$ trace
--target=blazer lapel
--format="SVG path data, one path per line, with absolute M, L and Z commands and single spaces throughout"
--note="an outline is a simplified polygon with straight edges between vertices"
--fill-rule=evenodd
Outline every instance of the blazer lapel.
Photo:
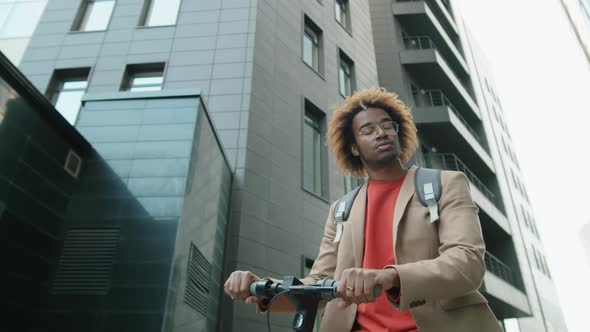
M 408 171 L 404 180 L 401 188 L 395 205 L 393 221 L 393 232 L 394 246 L 397 242 L 397 232 L 400 221 L 403 216 L 408 203 L 415 192 L 415 185 L 414 180 L 415 176 L 416 166 L 412 166 Z M 394 250 L 394 254 L 398 251 Z M 396 261 L 397 263 L 397 256 Z
M 354 255 L 355 267 L 361 267 L 362 265 L 364 249 L 364 230 L 366 206 L 367 189 L 367 185 L 365 182 L 359 191 L 356 198 L 353 203 L 349 219 L 351 229 L 353 250 Z

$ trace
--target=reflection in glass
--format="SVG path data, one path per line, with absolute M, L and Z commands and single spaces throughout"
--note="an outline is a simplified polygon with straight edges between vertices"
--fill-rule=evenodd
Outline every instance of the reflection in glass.
M 88 1 L 84 13 L 82 20 L 80 23 L 79 30 L 82 31 L 90 31 L 105 30 L 107 27 L 114 7 L 115 1 L 113 0 L 108 0 L 102 1 L 98 0 L 96 1 Z
M 147 26 L 155 26 L 172 25 L 176 24 L 180 0 L 151 0 L 149 2 L 144 25 Z

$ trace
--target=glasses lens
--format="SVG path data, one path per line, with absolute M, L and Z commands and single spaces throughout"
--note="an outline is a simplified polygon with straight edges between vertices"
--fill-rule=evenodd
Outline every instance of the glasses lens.
M 389 121 L 390 122 L 385 122 L 381 124 L 381 128 L 384 130 L 389 130 L 393 129 L 394 125 L 393 126 L 393 122 Z
M 375 128 L 374 127 L 376 126 L 372 125 L 369 125 L 371 126 L 366 126 L 360 129 L 360 133 L 364 135 L 369 135 L 373 133 Z

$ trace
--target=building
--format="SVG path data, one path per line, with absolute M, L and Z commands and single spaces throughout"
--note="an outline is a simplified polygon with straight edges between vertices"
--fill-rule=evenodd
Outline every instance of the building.
M 520 331 L 566 331 L 557 301 L 545 301 L 544 297 L 557 298 L 544 257 L 525 188 L 518 176 L 519 169 L 515 155 L 511 150 L 510 137 L 503 119 L 499 98 L 491 89 L 492 77 L 483 55 L 465 28 L 457 9 L 448 1 L 385 1 L 370 1 L 380 84 L 401 94 L 413 106 L 415 119 L 419 127 L 421 149 L 416 155 L 416 163 L 430 167 L 463 171 L 469 177 L 473 197 L 479 207 L 484 239 L 487 245 L 486 262 L 488 271 L 482 289 L 499 320 L 519 318 Z M 520 230 L 526 223 L 527 228 L 526 237 Z M 541 303 L 548 308 L 541 309 Z M 532 268 L 534 261 L 537 269 Z
M 560 0 L 561 5 L 565 13 L 573 31 L 584 53 L 589 64 L 590 64 L 590 0 Z
M 8 58 L 12 63 L 18 65 L 22 58 L 46 4 L 48 0 L 3 0 L 0 4 L 0 49 Z
M 520 331 L 568 331 L 559 304 L 559 299 L 545 256 L 542 242 L 539 233 L 516 153 L 513 150 L 512 140 L 504 115 L 509 110 L 504 110 L 495 85 L 492 71 L 486 60 L 485 56 L 467 29 L 464 26 L 464 34 L 468 51 L 473 60 L 471 70 L 475 90 L 484 119 L 484 125 L 490 145 L 495 146 L 492 156 L 496 165 L 497 179 L 508 219 L 510 223 L 508 229 L 513 240 L 515 253 L 519 261 L 511 261 L 509 267 L 523 278 L 523 282 L 530 306 L 531 316 L 518 319 L 518 323 Z M 505 235 L 496 237 L 505 241 Z
M 234 269 L 248 269 L 259 275 L 304 275 L 317 253 L 330 203 L 362 181 L 338 173 L 323 139 L 332 109 L 354 90 L 380 85 L 397 92 L 413 108 L 420 134 L 421 146 L 413 161 L 419 165 L 463 171 L 469 177 L 488 249 L 486 260 L 488 271 L 482 289 L 499 319 L 522 318 L 521 331 L 550 331 L 544 309 L 539 308 L 539 294 L 546 291 L 536 282 L 512 198 L 515 189 L 507 184 L 507 162 L 496 138 L 499 125 L 490 120 L 491 105 L 482 89 L 484 77 L 476 67 L 478 54 L 471 50 L 467 35 L 450 1 L 332 0 L 281 1 L 253 0 L 113 0 L 91 1 L 49 0 L 19 66 L 28 79 L 64 116 L 55 132 L 69 131 L 87 145 L 78 153 L 87 166 L 96 158 L 101 181 L 89 175 L 91 190 L 106 191 L 97 196 L 73 193 L 58 234 L 54 236 L 56 255 L 49 260 L 43 300 L 32 312 L 40 314 L 38 322 L 57 330 L 80 330 L 93 325 L 93 331 L 115 331 L 139 327 L 143 330 L 184 330 L 255 331 L 267 329 L 264 316 L 253 314 L 253 307 L 221 297 L 218 273 L 228 274 Z M 111 225 L 110 257 L 101 278 L 110 287 L 89 295 L 65 283 L 63 263 L 71 251 L 68 239 L 82 228 L 98 224 Z M 132 256 L 112 243 L 125 243 L 138 229 L 122 234 L 130 218 L 167 219 L 169 228 L 143 230 L 147 239 L 139 239 L 147 256 Z M 274 329 L 289 329 L 292 317 L 287 315 L 272 317 Z M 204 140 L 199 134 L 208 113 L 214 128 Z M 225 195 L 229 179 L 223 161 L 223 154 L 232 173 L 230 208 Z M 203 296 L 190 296 L 208 290 L 212 310 L 204 310 Z M 125 203 L 113 202 L 112 191 L 124 193 Z M 87 209 L 109 221 L 89 219 Z M 199 189 L 208 184 L 214 187 L 212 196 Z M 223 150 L 217 150 L 214 137 L 218 137 Z M 211 167 L 202 164 L 213 154 Z M 45 113 L 56 113 L 46 104 Z M 195 291 L 187 291 L 193 279 Z M 59 287 L 74 293 L 62 294 Z
M 93 137 L 111 142 L 110 149 L 95 150 L 13 66 L 0 52 L 0 226 L 1 246 L 5 261 L 1 278 L 4 294 L 0 300 L 3 330 L 12 331 L 113 331 L 131 328 L 146 331 L 160 331 L 164 326 L 172 330 L 179 323 L 196 330 L 214 329 L 218 321 L 220 290 L 218 281 L 222 276 L 222 264 L 232 175 L 198 91 L 161 93 L 157 92 L 103 94 L 100 98 L 89 98 L 84 101 L 85 112 L 94 113 Z M 116 131 L 136 132 L 132 146 Z M 174 110 L 166 111 L 162 104 L 175 106 Z M 122 119 L 128 119 L 122 128 Z

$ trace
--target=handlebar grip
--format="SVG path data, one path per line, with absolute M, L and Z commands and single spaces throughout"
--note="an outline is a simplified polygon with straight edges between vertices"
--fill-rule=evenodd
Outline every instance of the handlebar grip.
M 373 289 L 373 297 L 376 298 L 380 296 L 381 296 L 382 292 L 382 286 L 379 284 L 377 284 Z M 337 282 L 336 280 L 333 285 L 336 288 L 338 288 L 339 284 L 338 280 Z
M 270 286 L 273 282 L 270 280 L 266 280 L 262 279 L 264 280 L 259 280 L 254 282 L 250 284 L 250 293 L 252 296 L 263 297 L 268 297 L 268 291 Z

